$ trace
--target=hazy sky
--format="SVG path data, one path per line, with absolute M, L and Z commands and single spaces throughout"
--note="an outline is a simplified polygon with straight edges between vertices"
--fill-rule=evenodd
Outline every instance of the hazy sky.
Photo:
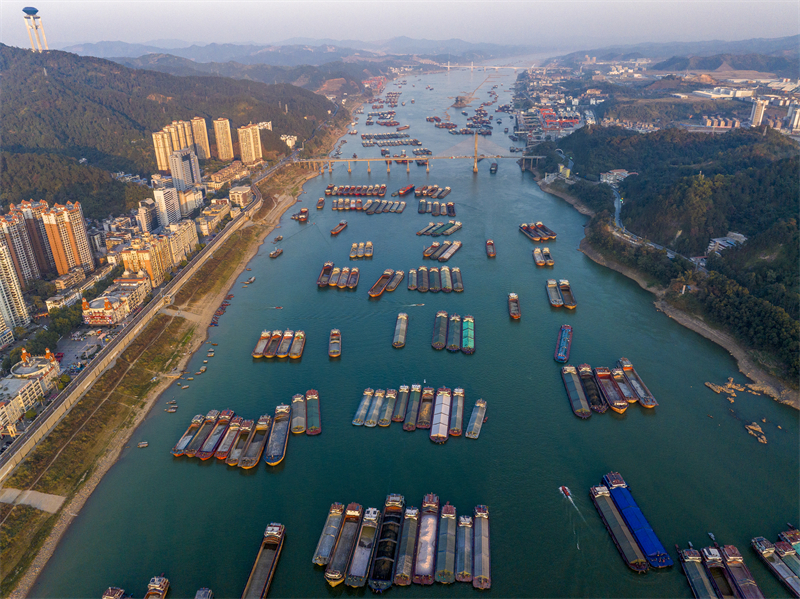
M 440 39 L 459 38 L 469 41 L 530 44 L 562 49 L 581 49 L 613 44 L 672 41 L 729 40 L 793 35 L 800 32 L 800 1 L 654 1 L 618 2 L 560 0 L 556 1 L 474 2 L 452 1 L 429 2 L 416 0 L 329 1 L 255 1 L 251 2 L 194 0 L 174 1 L 127 0 L 123 1 L 30 0 L 26 3 L 0 0 L 0 35 L 4 44 L 29 47 L 21 9 L 32 4 L 39 9 L 52 48 L 80 42 L 115 41 L 142 43 L 159 39 L 177 39 L 195 43 L 273 43 L 293 37 L 376 40 L 402 35 L 415 38 Z

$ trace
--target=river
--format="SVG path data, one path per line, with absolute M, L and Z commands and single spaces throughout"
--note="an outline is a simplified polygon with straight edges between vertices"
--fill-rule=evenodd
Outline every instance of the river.
M 739 393 L 733 404 L 703 386 L 704 381 L 747 383 L 726 351 L 654 310 L 652 296 L 626 277 L 595 264 L 577 250 L 586 219 L 561 199 L 545 194 L 513 160 L 502 160 L 495 176 L 484 159 L 475 175 L 468 160 L 437 160 L 427 175 L 423 167 L 394 165 L 387 176 L 384 163 L 354 164 L 350 175 L 344 165 L 308 182 L 301 203 L 312 212 L 307 225 L 282 218 L 283 255 L 271 261 L 269 240 L 239 279 L 258 277 L 247 290 L 235 284 L 233 303 L 210 334 L 218 353 L 186 391 L 174 386 L 164 395 L 74 521 L 31 593 L 36 597 L 99 597 L 110 584 L 142 597 L 149 577 L 163 572 L 171 581 L 170 597 L 192 597 L 199 587 L 211 587 L 218 598 L 242 594 L 265 527 L 272 521 L 286 525 L 286 543 L 270 592 L 275 598 L 353 595 L 353 589 L 330 588 L 311 560 L 331 502 L 381 507 L 388 492 L 402 493 L 416 507 L 430 491 L 469 514 L 477 503 L 489 505 L 491 521 L 493 595 L 501 597 L 691 597 L 679 566 L 638 576 L 626 568 L 588 497 L 588 488 L 613 469 L 622 473 L 657 534 L 677 562 L 673 544 L 708 545 L 707 531 L 739 548 L 767 596 L 788 596 L 748 546 L 757 534 L 775 540 L 787 520 L 798 524 L 798 413 L 765 397 Z M 421 265 L 424 239 L 414 233 L 435 218 L 418 214 L 413 195 L 404 214 L 343 213 L 314 207 L 326 184 L 386 184 L 391 192 L 406 184 L 450 186 L 463 229 L 449 238 L 465 244 L 447 265 L 462 268 L 464 293 L 419 294 L 401 287 L 372 301 L 366 293 L 385 268 L 408 270 Z M 313 387 L 320 392 L 323 429 L 321 436 L 292 435 L 283 464 L 243 471 L 216 462 L 173 458 L 169 451 L 195 414 L 228 407 L 253 419 Z M 488 420 L 478 441 L 452 437 L 445 445 L 432 445 L 426 431 L 355 427 L 350 423 L 364 388 L 383 389 L 426 382 L 429 386 L 466 389 L 465 423 L 477 398 L 488 401 Z M 632 405 L 623 416 L 610 412 L 579 421 L 571 412 L 553 353 L 560 324 L 573 325 L 572 364 L 612 365 L 621 355 L 630 358 L 661 405 L 651 411 Z M 396 118 L 436 154 L 463 140 L 425 122 L 426 115 L 442 115 L 454 97 L 479 88 L 469 114 L 496 83 L 502 104 L 511 101 L 512 72 L 455 71 L 408 78 Z M 472 356 L 432 350 L 430 341 L 435 312 L 440 309 L 475 316 L 477 352 Z M 308 341 L 301 361 L 255 361 L 249 356 L 262 329 L 304 329 Z M 534 245 L 517 230 L 519 223 L 541 220 L 559 234 L 550 246 L 556 267 L 537 270 L 530 255 Z M 362 269 L 358 290 L 317 289 L 316 278 L 324 260 Z M 549 308 L 544 280 L 553 277 L 570 279 L 579 305 L 573 312 Z M 470 584 L 391 590 L 391 596 L 476 597 Z M 410 314 L 406 348 L 391 348 L 395 319 L 401 310 Z M 372 240 L 376 246 L 373 260 L 348 261 L 351 242 Z M 328 332 L 334 327 L 342 330 L 344 355 L 336 361 L 327 357 Z M 379 148 L 362 148 L 356 136 L 348 136 L 342 155 L 379 156 Z M 520 295 L 522 319 L 509 320 L 506 299 L 510 291 Z M 770 442 L 760 445 L 743 427 L 758 420 Z M 507 115 L 489 140 L 506 148 Z M 365 113 L 357 125 L 359 132 L 382 133 L 391 129 L 364 125 Z M 180 401 L 176 415 L 163 412 L 164 402 L 174 397 Z M 498 257 L 486 259 L 484 241 L 494 238 Z M 350 224 L 337 238 L 328 233 L 342 217 Z M 190 361 L 189 372 L 197 371 L 207 357 L 201 351 Z M 560 484 L 571 487 L 575 507 L 558 492 Z M 451 107 L 450 113 L 462 127 L 466 119 Z M 136 449 L 138 440 L 148 440 L 149 448 Z

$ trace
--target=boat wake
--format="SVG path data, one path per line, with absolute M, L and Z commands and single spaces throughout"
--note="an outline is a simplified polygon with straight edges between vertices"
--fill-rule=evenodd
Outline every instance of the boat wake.
M 561 492 L 562 496 L 568 500 L 574 508 L 583 521 L 586 522 L 585 518 L 578 507 L 575 503 L 568 487 L 564 486 L 558 488 L 560 492 Z

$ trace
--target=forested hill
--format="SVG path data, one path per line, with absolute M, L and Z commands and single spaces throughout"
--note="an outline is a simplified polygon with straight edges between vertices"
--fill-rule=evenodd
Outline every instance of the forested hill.
M 110 170 L 120 170 L 145 175 L 156 170 L 151 134 L 176 119 L 228 117 L 234 128 L 250 122 L 273 121 L 273 131 L 267 142 L 285 132 L 306 138 L 319 123 L 327 118 L 332 105 L 326 98 L 288 84 L 274 85 L 216 77 L 179 77 L 151 71 L 131 69 L 110 61 L 57 51 L 40 54 L 0 44 L 0 73 L 2 77 L 3 97 L 0 114 L 3 125 L 2 150 L 14 153 L 53 153 L 76 158 L 85 156 L 91 165 Z
M 800 76 L 800 66 L 795 57 L 775 56 L 770 56 L 762 54 L 719 54 L 712 56 L 676 56 L 651 66 L 649 70 L 658 71 L 729 71 L 734 70 L 773 73 L 779 77 L 785 77 L 796 79 Z

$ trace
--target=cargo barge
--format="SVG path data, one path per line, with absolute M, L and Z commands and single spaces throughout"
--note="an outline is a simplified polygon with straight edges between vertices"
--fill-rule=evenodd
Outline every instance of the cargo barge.
M 381 514 L 378 509 L 370 507 L 365 511 L 359 535 L 354 549 L 345 583 L 348 586 L 355 588 L 363 587 L 366 583 L 376 542 L 377 533 L 380 523 Z
M 629 384 L 621 368 L 613 368 L 611 371 L 611 375 L 623 398 L 629 403 L 635 403 L 638 401 L 638 397 Z
M 403 522 L 403 509 L 405 504 L 403 496 L 398 494 L 389 494 L 386 499 L 381 519 L 380 528 L 368 579 L 368 586 L 375 592 L 380 593 L 388 589 L 392 586 L 394 571 L 401 539 L 401 530 Z
M 438 535 L 435 580 L 440 583 L 447 584 L 451 584 L 455 581 L 456 563 L 456 545 L 457 529 L 456 508 L 448 503 L 441 510 Z
M 393 389 L 388 389 L 386 392 L 385 399 L 379 415 L 378 426 L 383 427 L 389 427 L 392 421 L 392 416 L 397 398 L 397 391 Z
M 369 296 L 373 298 L 380 297 L 386 289 L 389 282 L 394 274 L 394 269 L 386 269 L 372 287 L 369 292 Z
M 453 286 L 451 272 L 448 266 L 442 266 L 440 269 L 440 273 L 442 289 L 442 292 L 449 293 L 453 291 Z
M 486 418 L 485 414 L 487 405 L 484 399 L 478 399 L 473 409 L 467 428 L 466 437 L 472 439 L 478 439 L 483 424 Z
M 297 394 L 292 397 L 291 410 L 291 432 L 294 434 L 303 434 L 306 430 L 306 402 L 304 394 Z
M 416 384 L 412 385 L 408 408 L 406 414 L 403 426 L 403 430 L 411 432 L 415 430 L 418 417 L 421 394 L 421 385 Z
M 697 599 L 717 599 L 716 590 L 706 569 L 703 567 L 701 555 L 698 551 L 693 548 L 690 543 L 689 549 L 681 550 L 677 545 L 675 546 L 683 570 L 693 595 Z
M 307 420 L 306 433 L 309 437 L 321 434 L 321 415 L 319 394 L 317 390 L 312 389 L 306 392 L 306 416 Z
M 402 530 L 394 572 L 394 584 L 400 586 L 407 586 L 412 584 L 414 563 L 415 558 L 419 526 L 419 510 L 413 506 L 405 509 L 404 513 Z
M 408 315 L 405 313 L 399 313 L 396 321 L 396 325 L 392 344 L 394 348 L 401 348 L 405 346 L 408 322 Z
M 400 270 L 395 271 L 390 281 L 386 286 L 385 291 L 388 292 L 392 292 L 396 290 L 399 285 L 402 281 L 405 275 L 404 271 Z
M 456 554 L 456 567 L 455 580 L 461 582 L 472 582 L 473 558 L 473 518 L 470 516 L 460 516 L 457 531 Z
M 561 368 L 561 375 L 573 413 L 580 418 L 585 419 L 591 417 L 591 412 L 588 401 L 585 396 L 577 370 L 574 366 L 567 365 Z
M 231 421 L 214 455 L 215 459 L 223 460 L 227 459 L 234 442 L 238 435 L 244 418 L 236 415 Z
M 241 599 L 264 599 L 267 595 L 274 575 L 284 542 L 285 534 L 285 529 L 283 525 L 278 523 L 271 523 L 265 530 L 263 539 Z
M 332 555 L 325 572 L 325 578 L 329 585 L 334 587 L 344 582 L 347 569 L 355 544 L 360 527 L 363 507 L 356 503 L 352 503 L 347 506 L 341 531 L 335 545 Z
M 558 284 L 555 279 L 548 279 L 546 283 L 546 290 L 549 302 L 552 307 L 562 307 L 564 304 Z
M 380 413 L 385 399 L 385 390 L 380 389 L 375 392 L 365 422 L 365 426 L 371 428 L 376 426 L 380 417 Z
M 430 387 L 425 387 L 422 392 L 422 396 L 420 402 L 419 414 L 417 420 L 416 428 L 421 429 L 430 429 L 433 415 L 434 393 L 434 389 Z
M 447 342 L 448 320 L 448 312 L 441 310 L 436 313 L 432 337 L 432 347 L 437 350 L 443 350 Z
M 537 247 L 532 252 L 533 257 L 536 267 L 545 267 L 546 263 L 541 249 Z
M 418 280 L 417 291 L 424 293 L 429 291 L 429 281 L 427 267 L 422 266 L 418 268 Z
M 615 504 L 632 533 L 649 564 L 654 568 L 665 568 L 673 565 L 673 561 L 654 532 L 635 501 L 626 483 L 618 472 L 610 472 L 603 477 L 603 481 L 609 492 Z
M 182 456 L 189 444 L 196 435 L 203 423 L 205 418 L 201 413 L 193 417 L 188 428 L 173 448 L 172 448 L 171 453 L 176 457 Z
M 367 258 L 371 258 L 373 257 L 374 249 L 373 243 L 371 241 L 367 241 L 365 245 L 365 252 L 364 257 Z
M 201 447 L 197 452 L 195 457 L 204 461 L 212 457 L 216 452 L 219 445 L 226 433 L 230 422 L 234 415 L 234 410 L 226 409 L 221 412 L 219 418 Z
M 286 330 L 283 336 L 276 353 L 276 357 L 280 358 L 284 358 L 288 357 L 294 336 L 294 331 Z
M 495 258 L 496 256 L 496 251 L 495 246 L 493 240 L 490 239 L 486 241 L 486 253 L 488 258 Z
M 548 266 L 554 266 L 554 260 L 552 256 L 548 247 L 546 247 L 542 248 L 542 254 L 545 261 L 545 265 Z
M 558 281 L 558 286 L 563 302 L 563 306 L 568 309 L 574 309 L 577 305 L 576 301 L 569 282 L 567 279 L 562 279 Z
M 561 363 L 565 363 L 569 360 L 572 338 L 572 327 L 569 325 L 562 325 L 560 329 L 554 354 L 554 360 Z
M 280 345 L 283 338 L 283 331 L 279 330 L 272 332 L 272 336 L 268 345 L 264 353 L 264 357 L 269 359 L 274 358 L 277 354 Z
M 195 457 L 197 453 L 215 426 L 220 414 L 219 410 L 210 410 L 194 436 L 182 454 L 188 457 Z
M 334 267 L 332 271 L 329 279 L 328 286 L 333 287 L 337 287 L 339 279 L 341 275 L 341 271 L 340 267 Z
M 449 318 L 446 349 L 451 352 L 458 352 L 461 348 L 461 338 L 462 334 L 461 317 L 457 314 L 452 314 Z
M 429 283 L 429 291 L 432 293 L 438 293 L 441 289 L 441 281 L 439 272 L 439 268 L 433 267 L 429 271 L 428 275 Z
M 608 410 L 608 405 L 603 398 L 593 377 L 590 365 L 586 364 L 582 364 L 578 366 L 578 371 L 585 395 L 589 403 L 590 408 L 597 413 L 604 413 Z
M 462 324 L 461 345 L 461 351 L 465 354 L 470 355 L 475 352 L 475 336 L 474 319 L 470 314 L 464 317 Z
M 226 464 L 229 466 L 238 466 L 240 458 L 243 454 L 244 449 L 249 443 L 249 442 L 254 424 L 254 420 L 244 420 L 241 424 L 240 429 L 234 440 L 228 456 L 226 458 Z
M 297 331 L 294 336 L 293 342 L 289 351 L 289 359 L 297 359 L 301 358 L 304 350 L 305 340 L 305 335 L 304 331 Z
M 317 283 L 319 287 L 326 287 L 328 284 L 332 270 L 333 270 L 334 264 L 333 262 L 325 262 L 318 278 Z
M 350 268 L 345 266 L 342 270 L 337 283 L 337 287 L 340 289 L 346 288 L 348 283 L 350 272 Z
M 763 599 L 764 595 L 756 583 L 751 573 L 743 560 L 742 556 L 736 547 L 732 545 L 726 545 L 722 547 L 721 552 L 725 566 L 731 578 L 740 597 L 744 599 Z
M 409 274 L 408 283 L 407 287 L 409 291 L 417 290 L 417 270 L 413 268 L 409 270 Z
M 272 419 L 270 415 L 262 415 L 257 421 L 252 433 L 240 456 L 238 466 L 244 469 L 250 469 L 256 466 L 260 459 L 268 438 Z
M 265 349 L 271 338 L 271 331 L 264 330 L 261 335 L 252 353 L 252 357 L 257 359 L 263 357 Z
M 449 424 L 452 400 L 451 392 L 450 388 L 442 387 L 437 390 L 434 405 L 432 422 L 430 430 L 430 439 L 435 443 L 442 444 L 447 441 L 449 434 Z
M 741 596 L 736 589 L 734 582 L 724 564 L 721 552 L 718 547 L 710 546 L 702 549 L 701 553 L 704 566 L 717 592 L 717 596 L 726 599 L 741 599 Z
M 462 241 L 454 241 L 438 258 L 438 262 L 445 262 L 449 260 L 462 246 Z
M 313 565 L 325 566 L 329 563 L 337 540 L 341 529 L 344 517 L 344 505 L 340 503 L 333 503 L 330 508 L 312 560 Z
M 634 368 L 630 360 L 622 356 L 617 363 L 617 367 L 621 368 L 629 385 L 630 385 L 638 398 L 639 403 L 644 407 L 648 408 L 652 408 L 658 405 L 656 400 Z
M 756 551 L 772 573 L 791 593 L 795 597 L 800 597 L 800 578 L 793 572 L 776 551 L 775 545 L 763 537 L 756 537 L 751 540 L 752 547 Z
M 521 315 L 519 300 L 519 296 L 515 293 L 508 293 L 508 306 L 509 316 L 513 319 L 517 320 L 520 319 Z
M 637 572 L 644 573 L 649 569 L 649 565 L 627 524 L 612 499 L 606 486 L 601 485 L 590 488 L 590 497 L 609 533 L 623 560 L 629 568 Z
M 460 268 L 456 267 L 451 268 L 451 273 L 453 281 L 453 290 L 458 293 L 463 292 L 464 288 Z
M 790 543 L 780 540 L 775 543 L 775 550 L 778 555 L 794 574 L 800 578 L 800 560 L 798 559 L 796 551 Z
M 359 281 L 360 275 L 359 269 L 360 268 L 356 267 L 351 270 L 347 283 L 347 289 L 356 289 Z
M 423 500 L 420 521 L 413 580 L 414 584 L 432 585 L 434 581 L 439 505 L 439 498 L 434 494 L 427 494 Z
M 608 368 L 604 367 L 595 367 L 594 372 L 595 380 L 600 391 L 609 407 L 614 411 L 621 414 L 627 410 L 628 405 L 615 383 Z
M 355 426 L 363 426 L 366 419 L 368 410 L 374 393 L 374 389 L 368 388 L 364 391 L 361 400 L 355 414 L 352 424 Z
M 461 436 L 463 424 L 464 400 L 464 389 L 460 388 L 456 388 L 453 392 L 453 396 L 449 424 L 449 434 L 452 436 Z
M 409 396 L 409 385 L 401 385 L 399 388 L 399 392 L 393 413 L 391 418 L 393 422 L 402 422 L 404 421 L 407 409 Z
M 336 329 L 332 329 L 330 333 L 329 342 L 329 348 L 328 353 L 330 358 L 336 358 L 341 356 L 342 346 L 342 341 L 341 334 L 340 330 Z
M 473 578 L 473 587 L 479 589 L 489 589 L 491 586 L 490 541 L 489 530 L 489 514 L 487 506 L 483 505 L 475 506 L 474 513 L 474 555 Z

